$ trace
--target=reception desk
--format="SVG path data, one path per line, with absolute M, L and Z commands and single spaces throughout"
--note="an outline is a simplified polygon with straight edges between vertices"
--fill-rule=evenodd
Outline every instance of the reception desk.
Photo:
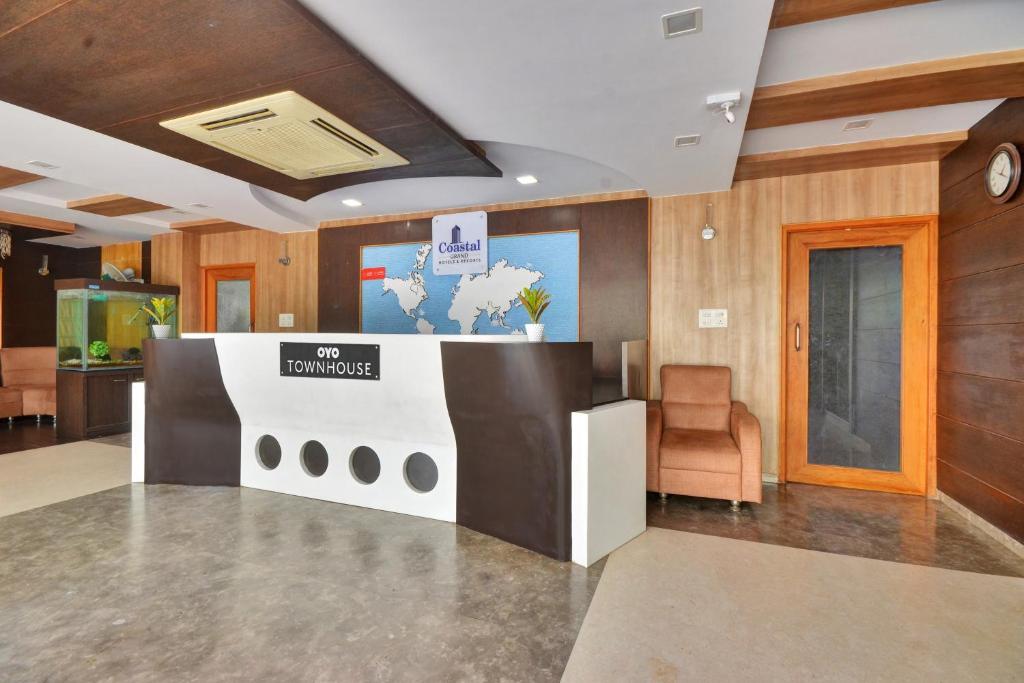
M 146 381 L 136 397 L 133 442 L 133 478 L 149 483 L 242 486 L 453 522 L 559 559 L 588 565 L 645 529 L 645 407 L 642 401 L 623 401 L 592 407 L 592 350 L 589 343 L 530 344 L 517 337 L 326 334 L 217 334 L 146 342 Z

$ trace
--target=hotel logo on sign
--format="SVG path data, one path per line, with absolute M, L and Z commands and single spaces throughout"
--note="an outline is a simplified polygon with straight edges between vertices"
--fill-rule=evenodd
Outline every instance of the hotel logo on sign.
M 485 273 L 488 269 L 487 246 L 487 214 L 483 212 L 468 212 L 434 217 L 432 226 L 433 245 L 433 273 L 437 275 Z

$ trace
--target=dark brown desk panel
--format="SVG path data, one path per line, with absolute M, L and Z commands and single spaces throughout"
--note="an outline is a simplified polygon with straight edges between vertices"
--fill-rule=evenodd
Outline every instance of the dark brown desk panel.
M 446 400 L 457 443 L 456 523 L 563 561 L 571 559 L 571 412 L 592 408 L 593 347 L 591 343 L 496 343 L 442 342 L 441 350 Z
M 196 485 L 215 485 L 238 486 L 240 481 L 241 426 L 239 418 L 223 383 L 214 339 L 180 339 L 158 340 L 146 339 L 144 343 L 146 393 L 145 410 L 145 482 Z

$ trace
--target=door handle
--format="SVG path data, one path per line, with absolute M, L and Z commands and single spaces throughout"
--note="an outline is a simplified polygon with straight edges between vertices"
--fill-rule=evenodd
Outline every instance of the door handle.
M 798 322 L 795 325 L 795 350 L 800 352 L 801 348 L 801 326 Z

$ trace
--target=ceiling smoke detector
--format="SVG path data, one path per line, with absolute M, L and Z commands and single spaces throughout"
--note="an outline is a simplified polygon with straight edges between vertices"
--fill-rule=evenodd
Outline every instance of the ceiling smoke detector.
M 702 8 L 698 7 L 667 14 L 661 17 L 662 21 L 664 37 L 667 39 L 689 34 L 697 33 L 702 30 Z
M 845 132 L 863 130 L 871 126 L 874 120 L 873 118 L 872 118 L 849 121 L 843 126 L 842 131 Z
M 408 161 L 376 140 L 293 91 L 286 91 L 161 122 L 160 126 L 296 179 L 307 179 L 405 165 Z
M 700 141 L 701 137 L 699 134 L 694 134 L 690 135 L 684 135 L 675 137 L 674 142 L 674 148 L 680 148 L 698 145 Z

